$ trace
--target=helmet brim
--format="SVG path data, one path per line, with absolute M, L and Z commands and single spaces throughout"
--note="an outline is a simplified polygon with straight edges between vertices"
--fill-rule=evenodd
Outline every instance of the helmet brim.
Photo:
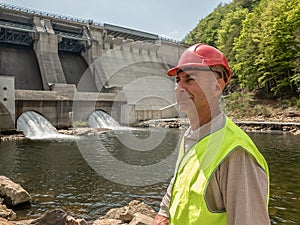
M 189 63 L 189 64 L 182 65 L 179 67 L 177 66 L 172 68 L 167 71 L 167 74 L 170 76 L 174 76 L 178 75 L 179 72 L 189 70 L 198 70 L 207 71 L 211 71 L 208 65 L 206 64 L 193 63 Z
M 173 67 L 175 68 L 172 68 L 167 71 L 167 75 L 172 76 L 176 76 L 177 75 L 177 71 L 180 69 L 177 67 Z

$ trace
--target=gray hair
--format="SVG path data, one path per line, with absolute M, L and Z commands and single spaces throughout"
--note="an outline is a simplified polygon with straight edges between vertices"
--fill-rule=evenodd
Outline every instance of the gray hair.
M 225 83 L 227 83 L 228 77 L 227 71 L 226 70 L 223 66 L 219 65 L 217 66 L 210 66 L 211 71 L 217 73 L 219 77 L 223 79 Z

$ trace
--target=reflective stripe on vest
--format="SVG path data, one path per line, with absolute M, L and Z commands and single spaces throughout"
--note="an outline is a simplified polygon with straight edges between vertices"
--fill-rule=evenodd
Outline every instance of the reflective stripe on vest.
M 251 154 L 257 162 L 265 171 L 269 180 L 269 173 L 267 164 L 264 158 L 250 138 L 250 137 L 231 121 L 230 119 L 226 118 L 226 123 L 224 127 L 210 135 L 203 138 L 184 155 L 182 157 L 177 165 L 175 177 L 171 197 L 169 210 L 170 218 L 170 224 L 177 225 L 227 225 L 227 217 L 225 212 L 211 212 L 207 207 L 206 202 L 204 197 L 206 188 L 211 177 L 215 171 L 225 158 L 233 152 L 236 148 L 241 147 Z M 182 143 L 180 153 L 184 152 L 184 146 Z M 267 204 L 268 206 L 269 193 L 269 189 L 268 192 Z

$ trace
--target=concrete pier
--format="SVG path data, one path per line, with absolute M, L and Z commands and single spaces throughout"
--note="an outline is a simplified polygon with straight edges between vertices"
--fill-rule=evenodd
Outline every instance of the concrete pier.
M 56 35 L 52 27 L 50 20 L 42 19 L 38 17 L 34 17 L 33 21 L 35 26 L 36 32 L 34 34 L 35 40 L 33 43 L 33 48 L 37 57 L 38 63 L 40 69 L 43 85 L 44 90 L 50 90 L 50 84 L 59 83 L 66 83 L 66 79 L 65 79 L 63 71 L 58 55 L 58 44 L 60 41 L 60 36 Z
M 10 76 L 0 76 L 0 126 L 0 131 L 2 130 L 1 129 L 6 130 L 13 129 L 15 126 L 15 100 L 14 77 Z

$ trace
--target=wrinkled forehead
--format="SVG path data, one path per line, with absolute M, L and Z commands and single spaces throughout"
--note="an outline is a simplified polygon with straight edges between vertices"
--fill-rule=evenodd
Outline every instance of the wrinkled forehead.
M 193 78 L 204 79 L 215 79 L 214 72 L 209 69 L 205 70 L 199 70 L 192 69 L 188 70 L 184 70 L 178 71 L 177 75 L 176 76 L 177 80 L 179 78 L 183 78 L 192 76 Z
M 177 72 L 177 76 L 179 73 L 185 72 L 188 73 L 188 71 L 211 71 L 211 68 L 207 66 L 203 66 L 201 67 L 185 67 L 177 69 L 176 74 Z

